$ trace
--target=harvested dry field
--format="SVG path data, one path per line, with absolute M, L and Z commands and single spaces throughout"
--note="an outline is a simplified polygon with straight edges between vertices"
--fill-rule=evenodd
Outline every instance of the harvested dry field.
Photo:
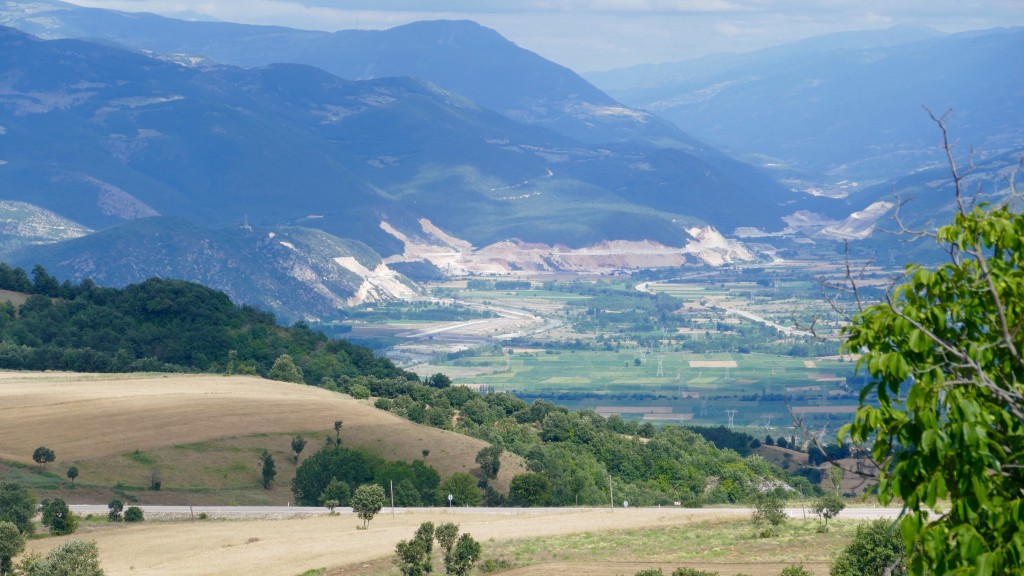
M 732 518 L 735 514 L 715 510 L 651 509 L 622 510 L 578 509 L 532 511 L 520 510 L 510 514 L 484 514 L 439 508 L 418 510 L 391 516 L 384 510 L 371 523 L 368 531 L 357 530 L 358 518 L 349 515 L 277 520 L 175 522 L 150 522 L 139 525 L 103 526 L 92 533 L 30 541 L 28 550 L 44 552 L 70 538 L 85 538 L 97 541 L 103 567 L 109 576 L 144 574 L 151 576 L 187 574 L 193 576 L 231 575 L 294 576 L 311 569 L 358 565 L 392 555 L 397 541 L 409 538 L 423 521 L 458 523 L 462 532 L 470 532 L 486 549 L 496 541 L 601 531 L 673 526 L 725 516 Z M 525 574 L 581 572 L 539 572 L 530 568 Z
M 349 446 L 367 448 L 389 459 L 414 460 L 422 457 L 422 449 L 430 447 L 430 462 L 443 476 L 475 468 L 475 455 L 487 443 L 455 433 L 419 425 L 374 408 L 369 401 L 361 401 L 315 387 L 246 377 L 229 377 L 214 375 L 95 375 L 60 373 L 0 372 L 0 459 L 32 464 L 31 455 L 36 446 L 46 446 L 56 451 L 58 467 L 64 462 L 103 458 L 134 451 L 251 435 L 320 430 L 332 431 L 335 420 L 343 420 L 342 439 Z M 510 458 L 503 463 L 497 486 L 506 486 L 512 475 L 523 471 L 521 465 Z

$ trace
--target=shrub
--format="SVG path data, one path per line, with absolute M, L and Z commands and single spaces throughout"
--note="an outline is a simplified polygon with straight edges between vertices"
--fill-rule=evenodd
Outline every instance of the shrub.
M 362 400 L 369 399 L 371 395 L 371 391 L 365 386 L 361 384 L 357 383 L 351 386 L 349 393 L 353 398 Z
M 752 518 L 755 526 L 763 529 L 759 535 L 763 538 L 774 536 L 777 532 L 778 527 L 786 522 L 787 518 L 783 505 L 782 499 L 773 494 L 759 494 L 756 499 L 756 506 Z
M 132 506 L 125 510 L 124 517 L 124 522 L 140 522 L 144 521 L 144 514 L 141 508 L 136 506 Z
M 830 576 L 881 576 L 885 573 L 889 576 L 901 576 L 906 574 L 907 560 L 904 542 L 901 536 L 887 520 L 877 520 L 865 525 L 858 526 L 853 540 L 835 559 L 830 570 Z
M 784 568 L 780 574 L 780 576 L 814 576 L 813 572 L 810 571 L 804 568 L 802 564 L 795 564 Z
M 49 551 L 44 558 L 33 557 L 22 563 L 20 567 L 23 573 L 33 576 L 104 576 L 104 572 L 100 567 L 96 543 L 90 541 L 72 540 Z

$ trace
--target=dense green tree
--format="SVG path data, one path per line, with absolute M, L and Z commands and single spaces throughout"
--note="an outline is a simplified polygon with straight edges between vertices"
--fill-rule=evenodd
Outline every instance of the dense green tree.
M 26 576 L 103 576 L 104 574 L 99 562 L 99 553 L 95 542 L 90 541 L 72 540 L 56 547 L 49 551 L 44 558 L 29 564 L 26 571 Z
M 0 521 L 0 575 L 8 576 L 12 571 L 12 559 L 23 551 L 25 546 L 25 538 L 14 523 L 7 521 Z
M 353 398 L 362 400 L 369 399 L 371 395 L 370 389 L 362 384 L 358 383 L 354 383 L 349 390 L 349 393 Z
M 481 553 L 481 546 L 471 535 L 464 533 L 459 538 L 450 554 L 446 554 L 444 558 L 444 562 L 446 569 L 446 573 L 457 576 L 464 576 L 468 575 L 474 564 L 479 560 Z
M 271 454 L 268 450 L 264 449 L 261 454 L 261 474 L 262 484 L 264 489 L 269 489 L 276 474 L 276 466 L 273 458 Z
M 400 541 L 396 546 L 396 565 L 404 576 L 419 576 L 431 573 L 433 568 L 431 558 L 434 536 L 434 526 L 432 522 L 425 522 L 420 525 L 411 541 Z
M 433 388 L 442 389 L 451 386 L 452 382 L 448 376 L 442 373 L 436 373 L 425 379 L 425 384 Z
M 396 506 L 409 507 L 421 506 L 423 503 L 422 496 L 410 479 L 406 478 L 395 484 L 394 485 L 394 501 Z M 433 490 L 429 493 L 433 494 Z
M 386 502 L 385 494 L 383 488 L 376 484 L 365 484 L 358 487 L 354 492 L 351 499 L 350 504 L 357 515 L 363 522 L 363 529 L 367 528 L 370 520 L 381 510 Z
M 880 502 L 902 501 L 905 513 L 899 525 L 905 542 L 916 547 L 911 569 L 915 574 L 1007 574 L 1024 572 L 1024 467 L 1020 466 L 1024 448 L 1024 282 L 1024 214 L 1006 205 L 996 207 L 970 203 L 963 197 L 963 178 L 947 145 L 955 192 L 957 212 L 952 223 L 937 230 L 936 239 L 949 258 L 938 267 L 909 266 L 904 278 L 883 303 L 864 309 L 845 330 L 846 350 L 864 354 L 857 364 L 874 378 L 861 392 L 862 402 L 852 425 L 845 429 L 856 442 L 868 444 L 882 472 L 877 489 Z M 929 512 L 946 499 L 942 515 Z M 944 137 L 946 125 L 938 118 Z
M 351 491 L 348 484 L 336 478 L 332 478 L 330 482 L 321 493 L 318 499 L 321 504 L 325 506 L 327 501 L 335 501 L 337 506 L 343 506 L 348 504 L 351 496 Z
M 281 354 L 275 361 L 267 375 L 268 379 L 287 382 L 300 383 L 304 383 L 304 377 L 302 369 L 296 365 L 290 354 Z
M 503 451 L 500 447 L 493 446 L 489 446 L 480 450 L 477 455 L 475 461 L 480 466 L 483 477 L 489 479 L 494 479 L 497 475 L 501 464 L 500 457 Z
M 452 495 L 451 506 L 479 506 L 482 500 L 482 495 L 477 486 L 477 481 L 469 474 L 462 472 L 456 472 L 442 481 L 436 492 L 436 501 L 442 505 L 449 505 L 448 495 Z
M 331 445 L 304 459 L 298 468 L 292 482 L 292 491 L 298 504 L 310 506 L 319 505 L 319 497 L 334 478 L 351 486 L 363 484 L 374 480 L 373 470 L 379 459 L 360 451 L 347 449 L 333 446 L 333 440 Z
M 830 576 L 903 576 L 906 572 L 906 549 L 902 538 L 893 525 L 885 520 L 876 520 L 865 525 L 859 525 L 852 541 L 834 560 L 830 569 Z M 980 573 L 976 568 L 974 574 Z
M 396 543 L 396 553 L 395 564 L 398 568 L 403 576 L 422 576 L 431 572 L 432 568 L 430 558 L 423 541 L 415 538 L 408 541 L 403 540 Z
M 552 504 L 552 489 L 550 481 L 546 476 L 531 472 L 514 476 L 510 484 L 509 495 L 509 504 L 513 506 L 535 507 L 548 506 Z
M 34 531 L 31 520 L 36 512 L 36 500 L 28 490 L 19 483 L 7 481 L 0 481 L 0 521 L 12 522 L 22 534 L 31 535 Z
M 35 462 L 45 468 L 46 464 L 55 461 L 55 454 L 53 450 L 43 446 L 39 446 L 33 452 L 32 457 Z
M 108 505 L 108 521 L 113 522 L 119 522 L 123 520 L 122 511 L 123 513 L 124 505 L 120 499 L 113 499 Z
M 70 510 L 67 504 L 63 499 L 55 498 L 45 503 L 43 508 L 42 517 L 42 524 L 48 528 L 53 535 L 65 535 L 73 533 L 77 528 L 78 524 L 78 520 Z
M 482 399 L 478 397 L 470 400 L 463 404 L 460 410 L 460 419 L 468 421 L 478 425 L 485 424 L 492 416 L 488 404 Z
M 441 549 L 442 555 L 446 557 L 452 552 L 458 537 L 459 529 L 459 525 L 452 523 L 446 523 L 436 526 L 434 536 L 438 543 Z
M 294 458 L 297 465 L 300 454 L 308 442 L 300 434 L 292 438 L 291 442 L 291 446 L 292 450 L 295 454 Z
M 71 466 L 66 470 L 66 475 L 71 481 L 73 486 L 75 480 L 79 474 L 79 469 L 75 466 Z

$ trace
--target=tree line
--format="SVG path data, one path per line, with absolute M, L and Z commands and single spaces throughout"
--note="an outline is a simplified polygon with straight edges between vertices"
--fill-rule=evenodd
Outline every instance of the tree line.
M 375 356 L 371 350 L 343 340 L 332 340 L 301 322 L 289 327 L 280 326 L 273 314 L 248 306 L 236 306 L 226 294 L 195 283 L 155 278 L 119 289 L 99 287 L 89 278 L 79 283 L 59 282 L 40 266 L 34 267 L 30 276 L 23 270 L 0 262 L 0 288 L 30 295 L 21 306 L 0 302 L 0 367 L 9 369 L 56 370 L 111 373 L 141 371 L 182 372 L 221 372 L 268 376 L 280 356 L 287 353 L 301 372 L 301 381 L 315 385 L 335 386 L 340 379 L 364 375 L 376 378 L 418 379 L 415 375 L 396 368 L 389 360 Z

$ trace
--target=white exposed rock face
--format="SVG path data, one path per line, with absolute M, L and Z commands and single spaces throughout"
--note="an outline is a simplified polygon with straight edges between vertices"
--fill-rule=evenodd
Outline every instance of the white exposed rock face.
M 482 275 L 503 275 L 521 271 L 562 271 L 588 273 L 607 273 L 632 269 L 678 267 L 698 261 L 717 266 L 730 262 L 755 260 L 754 254 L 739 242 L 727 239 L 711 227 L 693 229 L 688 232 L 695 238 L 684 247 L 673 247 L 650 241 L 607 241 L 588 247 L 572 249 L 565 246 L 507 240 L 476 249 L 470 243 L 447 234 L 428 220 L 420 219 L 421 233 L 414 238 L 396 229 L 388 222 L 381 222 L 381 228 L 402 241 L 405 247 L 402 254 L 390 257 L 385 262 L 426 260 L 446 274 L 453 275 L 475 274 Z
M 755 260 L 755 255 L 739 241 L 727 239 L 711 226 L 701 228 L 692 228 L 687 230 L 694 239 L 689 242 L 686 248 L 687 252 L 697 257 L 705 263 L 713 266 L 717 266 L 738 261 L 750 261 Z
M 416 297 L 416 289 L 404 282 L 402 277 L 396 272 L 388 268 L 385 263 L 381 263 L 372 271 L 357 261 L 353 256 L 334 258 L 336 263 L 361 277 L 363 281 L 355 295 L 348 300 L 347 304 L 351 306 L 367 302 L 391 301 Z

